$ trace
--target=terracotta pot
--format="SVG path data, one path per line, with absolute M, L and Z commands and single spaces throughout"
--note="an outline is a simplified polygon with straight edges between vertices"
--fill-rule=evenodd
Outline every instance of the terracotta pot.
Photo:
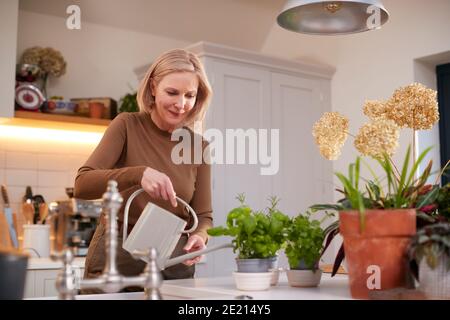
M 98 119 L 102 118 L 105 107 L 103 103 L 96 102 L 93 102 L 89 103 L 89 114 L 91 118 L 95 118 Z
M 344 239 L 344 250 L 348 269 L 351 295 L 355 298 L 365 299 L 369 298 L 369 290 L 385 290 L 400 287 L 405 287 L 407 283 L 407 262 L 406 253 L 411 238 L 416 232 L 416 209 L 395 209 L 391 210 L 365 210 L 365 229 L 362 233 L 360 229 L 359 211 L 343 211 L 339 213 L 340 232 Z M 380 280 L 378 283 L 375 279 Z

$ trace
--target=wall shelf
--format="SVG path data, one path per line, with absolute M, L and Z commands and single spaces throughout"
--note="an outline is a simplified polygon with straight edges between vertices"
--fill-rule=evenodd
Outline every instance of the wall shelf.
M 22 111 L 15 111 L 15 117 L 23 119 L 30 119 L 48 121 L 66 122 L 73 123 L 95 125 L 108 126 L 111 120 L 105 119 L 95 119 L 86 117 L 74 116 L 63 115 L 57 114 L 51 114 L 38 112 Z
M 0 125 L 8 125 L 26 127 L 40 128 L 64 130 L 74 131 L 95 132 L 103 133 L 111 121 L 107 119 L 95 119 L 84 117 L 61 115 L 24 111 L 15 111 L 14 118 L 0 118 Z

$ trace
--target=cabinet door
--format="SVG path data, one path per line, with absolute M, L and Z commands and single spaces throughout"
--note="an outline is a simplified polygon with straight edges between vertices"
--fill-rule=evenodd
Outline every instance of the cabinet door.
M 35 271 L 31 270 L 28 270 L 26 276 L 25 286 L 24 293 L 24 299 L 29 298 L 35 297 Z
M 245 158 L 245 164 L 237 164 L 236 139 L 234 158 L 226 149 L 226 144 L 231 142 L 230 136 L 227 136 L 227 129 L 236 129 L 251 130 L 258 135 L 260 129 L 270 129 L 270 72 L 264 69 L 232 62 L 228 63 L 216 61 L 210 67 L 208 77 L 213 80 L 213 89 L 214 93 L 205 127 L 218 129 L 223 134 L 223 164 L 213 164 L 212 168 L 213 180 L 213 198 L 214 222 L 216 226 L 225 224 L 227 212 L 240 204 L 235 198 L 238 193 L 245 193 L 248 205 L 261 209 L 267 206 L 266 198 L 270 195 L 272 176 L 261 176 L 259 159 L 256 164 L 250 164 L 248 151 Z M 214 265 L 214 268 L 209 268 L 214 275 L 228 275 L 235 270 L 234 253 L 228 248 L 217 253 L 213 253 L 208 256 L 208 266 Z M 222 243 L 231 239 L 221 237 L 211 239 L 211 243 Z M 249 150 L 249 143 L 247 138 L 245 150 Z
M 44 270 L 38 270 L 34 271 L 35 275 L 35 288 L 34 297 L 56 297 L 58 294 L 58 292 L 55 285 L 58 274 L 62 271 L 59 269 L 46 269 Z M 75 278 L 75 286 L 82 279 L 84 272 L 84 268 L 80 268 L 75 266 L 73 270 Z
M 321 116 L 323 112 L 330 110 L 329 91 L 329 81 L 311 79 L 276 73 L 272 73 L 272 127 L 280 129 L 280 161 L 279 172 L 274 177 L 274 188 L 273 192 L 281 198 L 279 209 L 292 216 L 302 212 L 313 203 L 330 201 L 332 196 L 332 171 L 331 162 L 325 160 L 320 156 L 312 135 L 312 128 L 314 124 Z
M 52 269 L 50 270 L 39 270 L 35 271 L 35 297 L 44 297 L 57 296 L 58 294 L 55 285 L 56 278 L 59 271 L 58 269 Z

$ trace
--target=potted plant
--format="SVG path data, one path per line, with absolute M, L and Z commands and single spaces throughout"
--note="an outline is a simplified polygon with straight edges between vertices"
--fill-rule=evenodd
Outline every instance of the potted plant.
M 387 102 L 367 101 L 364 107 L 364 113 L 372 120 L 359 130 L 354 143 L 357 150 L 363 155 L 372 157 L 379 165 L 385 177 L 378 177 L 367 163 L 358 156 L 356 162 L 349 165 L 348 174 L 335 173 L 343 187 L 337 189 L 345 196 L 338 203 L 330 205 L 313 205 L 311 210 L 334 210 L 339 212 L 339 223 L 328 229 L 325 244 L 325 249 L 336 234 L 340 233 L 344 239 L 343 245 L 339 250 L 333 271 L 334 275 L 345 255 L 349 276 L 351 295 L 356 298 L 368 298 L 370 290 L 382 290 L 407 286 L 407 273 L 406 252 L 412 236 L 416 233 L 416 210 L 430 204 L 430 197 L 421 197 L 422 191 L 427 188 L 426 183 L 431 174 L 432 162 L 430 161 L 420 175 L 417 170 L 431 148 L 425 149 L 416 159 L 414 142 L 412 150 L 408 147 L 402 168 L 398 169 L 391 158 L 397 148 L 400 128 L 408 127 L 414 130 L 430 129 L 439 118 L 435 91 L 426 88 L 420 84 L 413 84 L 406 87 L 398 89 Z M 325 114 L 314 126 L 313 133 L 322 155 L 328 159 L 337 159 L 348 134 L 348 119 L 335 112 Z M 361 162 L 365 165 L 374 178 L 370 180 L 361 178 Z
M 140 110 L 139 109 L 136 98 L 137 96 L 137 92 L 132 92 L 134 93 L 129 93 L 125 95 L 120 99 L 120 103 L 119 112 L 137 112 Z
M 329 216 L 328 214 L 320 221 L 311 218 L 312 212 L 308 211 L 303 215 L 299 215 L 291 219 L 288 227 L 287 238 L 285 253 L 288 259 L 290 270 L 287 271 L 287 275 L 289 284 L 294 287 L 313 287 L 318 286 L 321 278 L 322 272 L 319 268 L 319 260 L 321 256 L 325 234 L 320 224 Z
M 418 279 L 420 284 L 419 290 L 423 292 L 426 297 L 433 299 L 450 299 L 450 223 L 436 223 L 425 227 L 418 231 L 413 238 L 408 252 L 410 261 L 416 263 L 419 267 Z
M 245 195 L 239 194 L 236 199 L 240 202 L 240 206 L 233 209 L 228 213 L 227 217 L 226 226 L 220 226 L 209 229 L 208 234 L 212 236 L 229 236 L 233 238 L 233 251 L 238 254 L 236 258 L 237 270 L 234 275 L 237 282 L 238 288 L 257 290 L 262 288 L 267 289 L 270 283 L 273 274 L 271 270 L 277 267 L 278 253 L 285 243 L 286 229 L 290 219 L 276 208 L 279 200 L 275 197 L 270 198 L 271 206 L 267 208 L 266 212 L 262 211 L 255 211 L 245 204 Z M 241 286 L 240 280 L 256 283 L 260 281 L 260 279 L 252 281 L 257 275 L 252 275 L 249 273 L 258 273 L 264 283 L 260 286 L 251 284 Z

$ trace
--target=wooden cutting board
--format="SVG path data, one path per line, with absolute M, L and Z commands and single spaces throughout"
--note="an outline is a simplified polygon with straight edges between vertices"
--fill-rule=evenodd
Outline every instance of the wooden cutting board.
M 3 212 L 0 212 L 0 249 L 3 250 L 11 250 L 13 247 L 10 235 L 8 223 L 6 217 Z

